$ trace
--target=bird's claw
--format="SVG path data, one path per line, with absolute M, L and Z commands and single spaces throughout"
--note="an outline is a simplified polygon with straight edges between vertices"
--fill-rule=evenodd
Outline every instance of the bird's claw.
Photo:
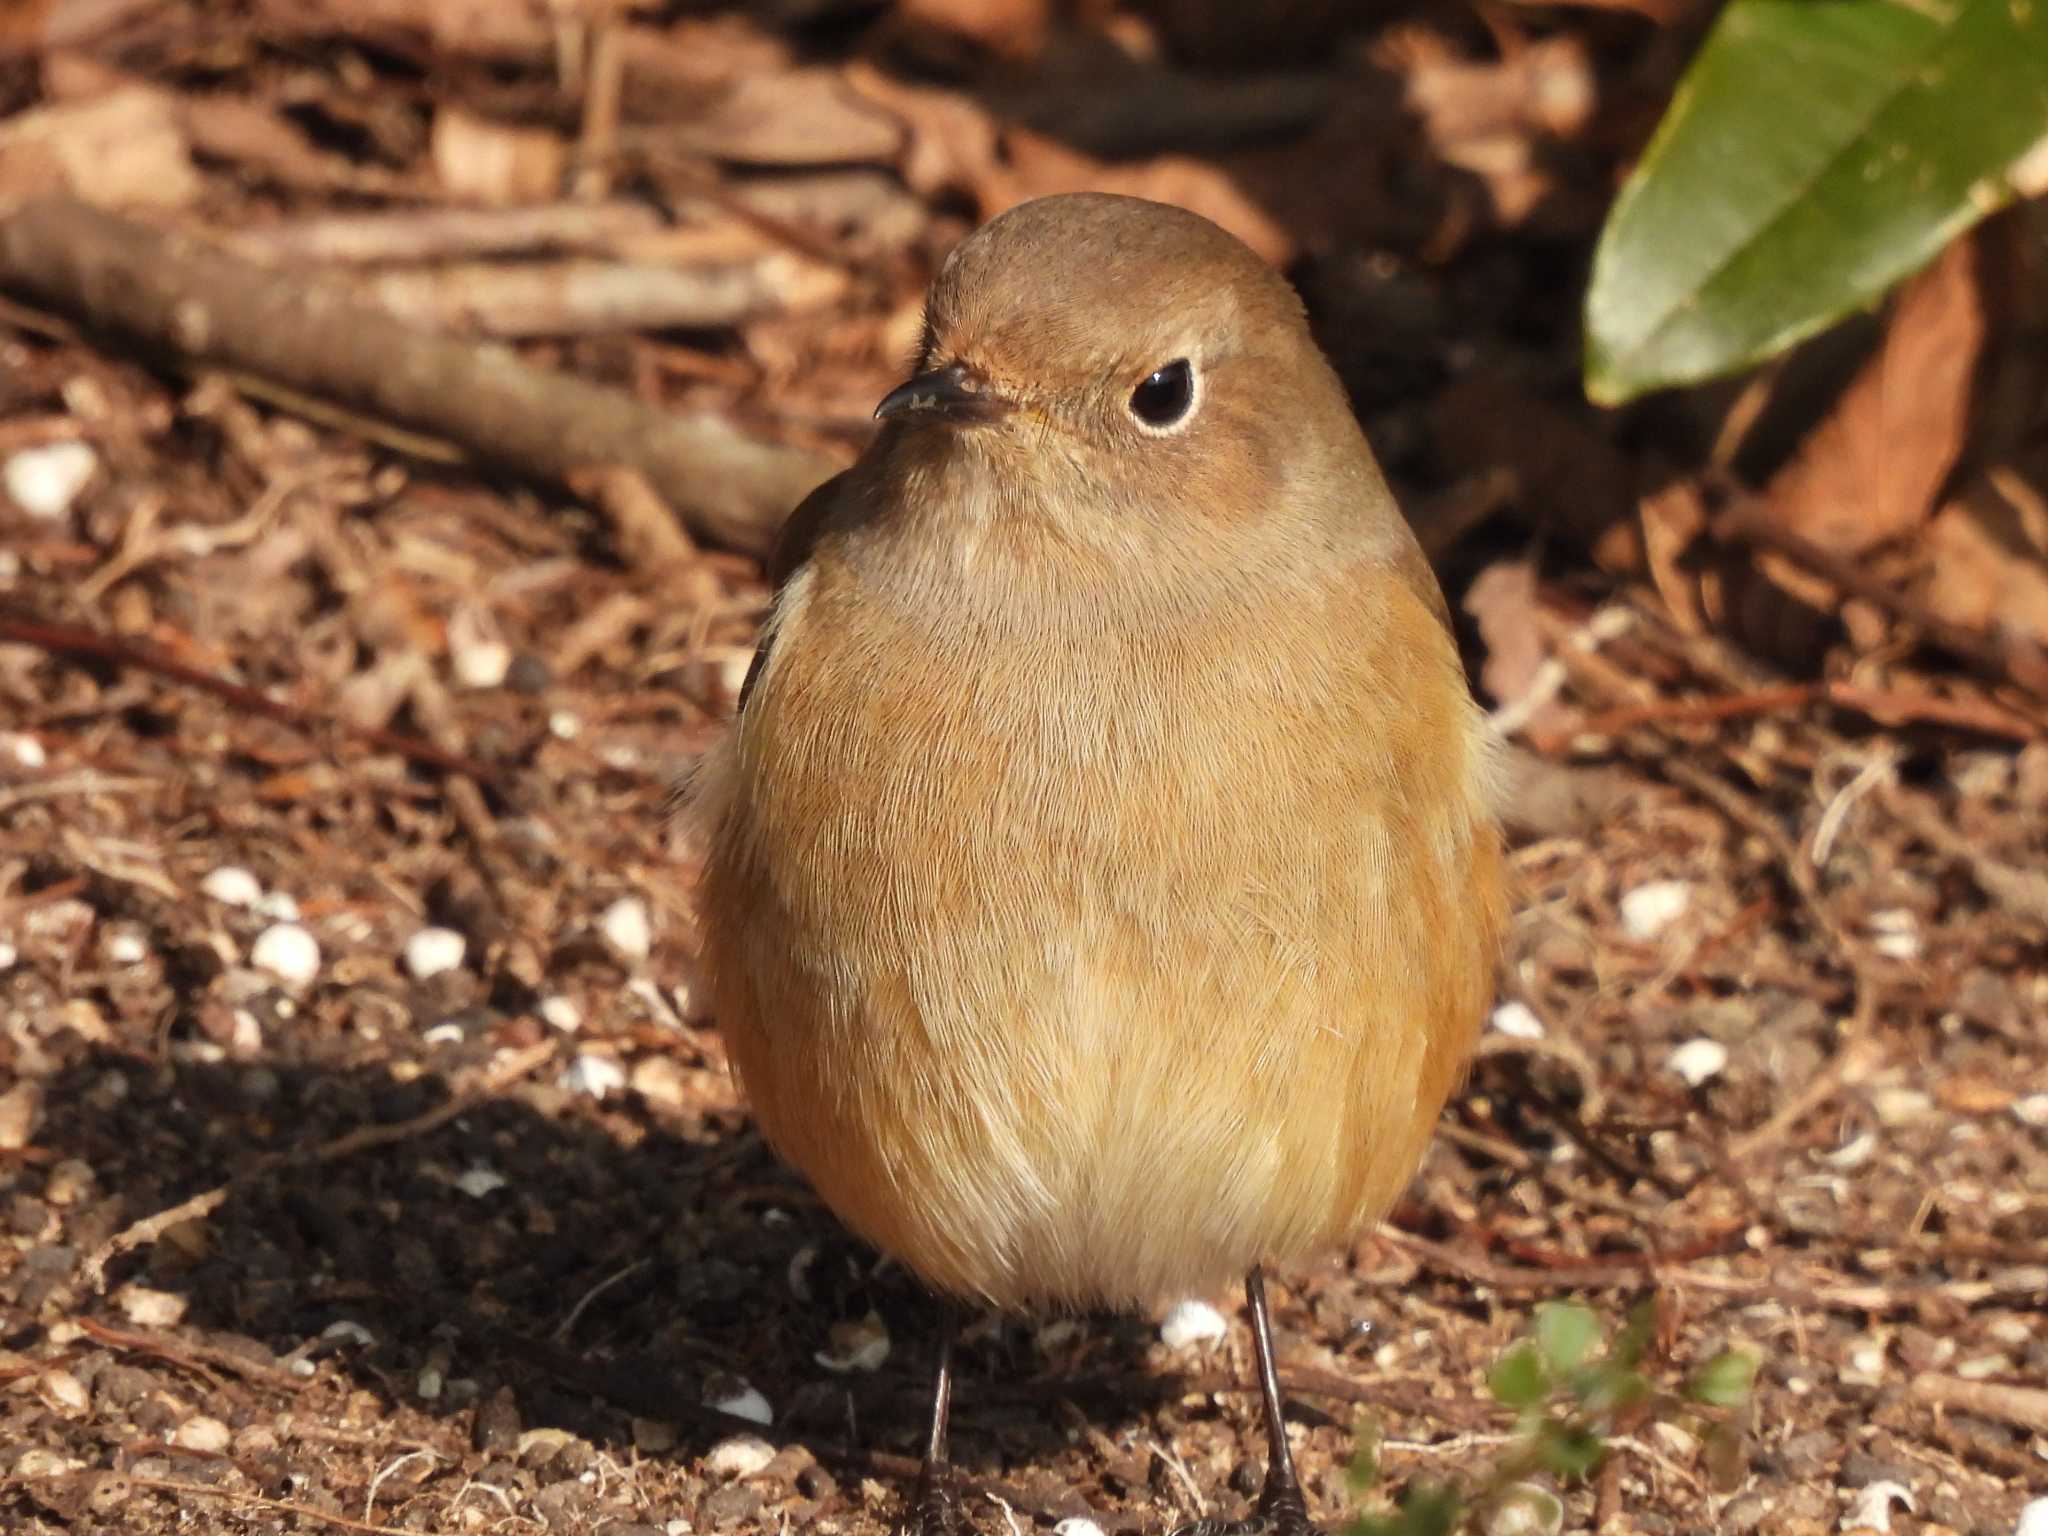
M 897 1536 L 979 1536 L 979 1532 L 967 1518 L 957 1484 L 949 1468 L 935 1468 L 927 1466 L 919 1478 L 910 1507 Z
M 1269 1482 L 1251 1513 L 1239 1520 L 1208 1517 L 1185 1524 L 1175 1529 L 1169 1536 L 1325 1536 L 1320 1528 L 1310 1522 L 1304 1497 L 1299 1487 L 1291 1484 L 1279 1485 Z

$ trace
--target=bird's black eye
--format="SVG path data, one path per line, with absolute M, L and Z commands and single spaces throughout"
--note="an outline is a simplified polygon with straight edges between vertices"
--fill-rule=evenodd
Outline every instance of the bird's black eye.
M 1186 417 L 1193 403 L 1195 382 L 1193 368 L 1188 359 L 1177 359 L 1152 372 L 1134 390 L 1129 403 L 1132 412 L 1144 426 L 1156 431 L 1173 427 Z

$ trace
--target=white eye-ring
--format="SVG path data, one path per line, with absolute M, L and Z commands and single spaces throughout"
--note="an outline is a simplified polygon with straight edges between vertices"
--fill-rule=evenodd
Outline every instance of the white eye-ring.
M 1169 435 L 1183 428 L 1192 417 L 1199 395 L 1199 381 L 1192 363 L 1187 358 L 1178 358 L 1156 369 L 1136 386 L 1128 402 L 1129 410 L 1141 429 L 1152 435 Z

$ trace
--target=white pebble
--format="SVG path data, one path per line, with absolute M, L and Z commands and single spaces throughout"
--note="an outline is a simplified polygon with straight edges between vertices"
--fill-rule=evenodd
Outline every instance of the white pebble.
M 459 932 L 443 927 L 428 927 L 417 932 L 406 943 L 403 956 L 407 970 L 417 979 L 422 981 L 457 968 L 462 964 L 466 950 L 466 939 Z
M 507 1186 L 508 1180 L 501 1174 L 486 1165 L 478 1164 L 466 1170 L 455 1179 L 455 1186 L 471 1198 L 481 1198 Z
M 1913 961 L 1921 956 L 1923 945 L 1918 918 L 1910 909 L 1895 908 L 1872 913 L 1867 920 L 1872 934 L 1872 947 L 1887 957 L 1903 961 Z
M 600 1100 L 623 1089 L 627 1083 L 627 1073 L 613 1057 L 587 1053 L 578 1056 L 560 1076 L 557 1084 L 564 1091 Z
M 2048 1536 L 2048 1495 L 2032 1500 L 2022 1508 L 2013 1536 Z
M 775 1448 L 759 1436 L 751 1434 L 737 1434 L 720 1441 L 707 1452 L 703 1464 L 706 1472 L 725 1479 L 741 1479 L 755 1475 L 772 1463 L 777 1453 Z
M 7 733 L 0 736 L 0 749 L 18 768 L 34 771 L 47 765 L 47 752 L 39 739 L 25 733 Z
M 0 942 L 0 973 L 10 969 L 18 962 L 19 952 L 14 944 L 6 942 Z
M 8 498 L 30 516 L 51 522 L 65 515 L 99 466 L 96 451 L 85 442 L 67 441 L 22 450 L 9 458 L 1 475 Z
M 149 951 L 145 938 L 138 932 L 123 930 L 110 935 L 107 940 L 106 951 L 108 961 L 115 965 L 134 965 L 147 957 Z
M 83 1413 L 90 1407 L 90 1393 L 81 1381 L 67 1370 L 52 1369 L 44 1373 L 40 1379 L 41 1389 L 46 1399 L 55 1407 L 69 1414 Z
M 501 642 L 485 640 L 461 645 L 455 648 L 452 656 L 453 674 L 458 685 L 466 689 L 492 689 L 501 685 L 509 672 L 512 656 L 510 648 Z
M 1485 1536 L 1555 1536 L 1562 1526 L 1564 1511 L 1561 1501 L 1552 1492 L 1527 1482 L 1520 1482 L 1512 1485 L 1488 1501 L 1483 1513 L 1480 1528 Z
M 1198 1298 L 1187 1298 L 1174 1304 L 1160 1326 L 1160 1337 L 1169 1348 L 1180 1350 L 1217 1342 L 1226 1336 L 1228 1329 L 1227 1321 L 1215 1307 Z
M 732 1381 L 730 1390 L 709 1400 L 706 1405 L 724 1414 L 766 1426 L 773 1423 L 772 1410 L 765 1396 L 752 1386 L 742 1380 Z
M 435 1364 L 429 1363 L 421 1368 L 416 1379 L 416 1393 L 422 1401 L 432 1402 L 440 1400 L 445 1387 L 445 1375 Z
M 178 1427 L 173 1436 L 174 1441 L 183 1448 L 204 1453 L 219 1454 L 227 1452 L 232 1441 L 231 1432 L 223 1421 L 207 1416 L 195 1416 Z
M 1905 1126 L 1925 1119 L 1933 1111 L 1933 1099 L 1923 1091 L 1897 1086 L 1876 1089 L 1871 1096 L 1872 1107 L 1881 1124 L 1890 1127 Z
M 258 915 L 276 922 L 295 923 L 300 919 L 300 909 L 294 897 L 284 892 L 271 892 L 261 896 L 252 904 L 252 908 Z
M 548 721 L 548 728 L 551 734 L 562 740 L 573 740 L 581 733 L 581 720 L 572 712 L 565 710 L 559 710 L 550 714 Z
M 2035 1127 L 2048 1126 L 2048 1093 L 2037 1093 L 2018 1098 L 2011 1106 L 2012 1114 L 2024 1124 Z M 4 969 L 11 962 L 10 958 L 0 956 L 0 969 Z M 0 951 L 5 951 L 6 946 L 0 946 Z
M 257 968 L 271 973 L 290 986 L 306 986 L 317 976 L 321 961 L 318 945 L 311 933 L 294 922 L 279 922 L 264 930 L 257 938 L 250 952 L 250 963 Z
M 374 1347 L 376 1340 L 374 1335 L 360 1323 L 350 1319 L 342 1319 L 328 1325 L 319 1336 L 320 1341 L 329 1345 L 352 1346 L 364 1348 Z
M 1545 1032 L 1542 1023 L 1527 1005 L 1517 1000 L 1510 1000 L 1500 1004 L 1492 1013 L 1489 1022 L 1494 1031 L 1511 1038 L 1531 1040 L 1544 1038 Z
M 580 1028 L 582 1021 L 580 1009 L 573 999 L 562 995 L 550 995 L 539 1002 L 537 1009 L 540 1018 L 550 1026 L 565 1033 L 571 1033 Z
M 646 960 L 652 949 L 652 924 L 646 904 L 637 896 L 625 896 L 611 903 L 600 916 L 599 925 L 604 939 L 621 958 L 635 963 Z
M 240 907 L 253 907 L 263 898 L 263 889 L 255 875 L 245 868 L 229 865 L 216 868 L 203 878 L 200 887 L 201 893 L 211 899 L 224 905 Z
M 131 1283 L 114 1292 L 113 1301 L 130 1321 L 140 1326 L 151 1328 L 167 1328 L 176 1326 L 184 1320 L 188 1304 L 186 1298 L 180 1295 Z
M 1053 1529 L 1055 1536 L 1105 1536 L 1102 1527 L 1091 1519 L 1080 1517 L 1068 1517 L 1057 1522 Z
M 1703 1037 L 1686 1042 L 1675 1050 L 1668 1059 L 1667 1066 L 1690 1086 L 1698 1087 L 1725 1071 L 1728 1060 L 1728 1049 L 1719 1042 Z
M 1917 1512 L 1910 1490 L 1895 1481 L 1881 1480 L 1867 1485 L 1858 1491 L 1851 1509 L 1842 1519 L 1841 1528 L 1846 1531 L 1860 1527 L 1880 1533 L 1889 1533 L 1891 1529 L 1891 1510 L 1895 1501 L 1910 1513 Z
M 1841 1374 L 1842 1381 L 1852 1385 L 1874 1387 L 1882 1381 L 1886 1367 L 1886 1351 L 1882 1343 L 1869 1340 L 1854 1342 L 1847 1352 L 1847 1359 Z
M 1688 882 L 1676 880 L 1660 880 L 1645 883 L 1625 893 L 1620 899 L 1619 910 L 1624 929 L 1631 938 L 1646 942 L 1656 938 L 1687 912 L 1692 896 L 1692 887 Z
M 422 1043 L 428 1046 L 459 1045 L 465 1038 L 465 1032 L 462 1025 L 454 1022 L 444 1022 L 431 1027 L 422 1034 L 421 1039 Z

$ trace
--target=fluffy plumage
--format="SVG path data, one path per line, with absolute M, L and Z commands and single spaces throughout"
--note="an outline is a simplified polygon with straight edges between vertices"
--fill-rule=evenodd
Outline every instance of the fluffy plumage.
M 740 720 L 700 771 L 694 813 L 705 835 L 704 934 L 717 1016 L 762 1130 L 846 1222 L 940 1289 L 1011 1307 L 1142 1303 L 1345 1242 L 1382 1215 L 1411 1175 L 1487 1005 L 1503 909 L 1488 731 L 1466 688 L 1438 591 L 1287 285 L 1231 237 L 1190 213 L 1093 194 L 1023 205 L 956 250 L 933 288 L 921 372 L 952 368 L 999 409 L 976 417 L 892 420 L 867 454 L 792 518 L 783 585 Z M 1127 405 L 1139 381 L 1179 357 L 1195 365 L 1196 405 L 1173 431 L 1148 430 Z

